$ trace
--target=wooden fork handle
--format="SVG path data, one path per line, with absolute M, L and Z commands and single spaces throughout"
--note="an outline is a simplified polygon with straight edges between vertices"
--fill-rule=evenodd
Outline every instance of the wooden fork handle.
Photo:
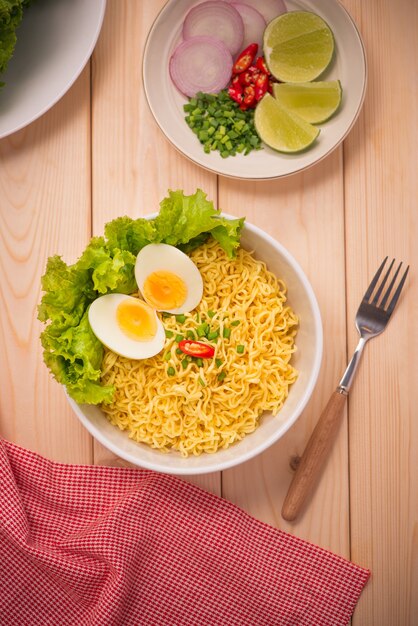
M 300 460 L 282 508 L 282 517 L 289 522 L 295 520 L 303 506 L 306 499 L 318 481 L 322 468 L 328 456 L 328 452 L 336 436 L 341 422 L 347 395 L 336 390 L 331 396 L 317 423 Z

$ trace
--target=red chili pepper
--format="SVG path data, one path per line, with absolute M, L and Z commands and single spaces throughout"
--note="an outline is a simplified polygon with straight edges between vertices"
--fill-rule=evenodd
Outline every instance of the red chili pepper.
M 268 75 L 270 75 L 270 73 L 265 61 L 264 57 L 258 57 L 256 63 L 256 67 L 262 72 Z
M 243 110 L 248 110 L 246 109 L 251 108 L 256 105 L 255 94 L 255 88 L 252 84 L 244 88 L 244 93 L 243 102 L 241 106 L 239 107 Z
M 238 78 L 240 83 L 243 87 L 248 85 L 251 84 L 252 80 L 252 74 L 247 70 L 237 75 L 236 78 Z
M 248 69 L 252 64 L 256 56 L 258 49 L 258 43 L 252 43 L 245 49 L 242 52 L 238 57 L 233 66 L 232 73 L 234 75 L 238 74 Z
M 255 85 L 255 100 L 258 102 L 264 95 L 267 91 L 268 87 L 268 83 L 269 83 L 267 74 L 261 73 L 256 80 Z
M 241 73 L 237 76 L 241 85 L 246 86 L 251 85 L 249 84 L 254 84 L 256 79 L 259 74 L 259 70 L 254 66 L 250 66 L 247 70 Z
M 191 356 L 203 358 L 210 358 L 214 356 L 215 352 L 214 347 L 208 344 L 201 342 L 184 339 L 180 341 L 178 345 L 180 350 L 184 353 Z
M 240 104 L 242 104 L 241 103 L 243 99 L 243 87 L 240 83 L 239 77 L 237 76 L 236 76 L 232 79 L 231 84 L 228 88 L 228 93 L 231 98 L 236 102 Z

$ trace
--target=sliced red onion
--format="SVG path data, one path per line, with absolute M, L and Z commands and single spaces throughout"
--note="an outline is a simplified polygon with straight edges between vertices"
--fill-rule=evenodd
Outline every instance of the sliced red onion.
M 286 6 L 283 0 L 245 0 L 245 4 L 249 5 L 260 13 L 268 23 L 281 14 L 287 12 Z M 235 0 L 223 0 L 232 4 Z
M 169 68 L 171 78 L 180 92 L 189 97 L 195 96 L 197 92 L 201 91 L 205 93 L 216 93 L 223 89 L 229 82 L 231 75 L 233 63 L 232 55 L 224 43 L 217 39 L 206 36 L 196 36 L 182 42 L 175 50 L 170 59 Z
M 262 55 L 263 45 L 263 36 L 266 26 L 266 22 L 263 16 L 256 10 L 247 4 L 235 2 L 231 4 L 240 14 L 244 24 L 244 38 L 242 48 L 245 49 L 250 43 L 257 43 L 259 47 L 259 54 Z
M 183 37 L 186 41 L 192 37 L 201 36 L 206 36 L 215 37 L 223 42 L 233 55 L 241 51 L 244 34 L 244 25 L 241 17 L 237 10 L 228 3 L 222 0 L 210 0 L 197 5 L 191 9 L 187 15 L 183 24 Z

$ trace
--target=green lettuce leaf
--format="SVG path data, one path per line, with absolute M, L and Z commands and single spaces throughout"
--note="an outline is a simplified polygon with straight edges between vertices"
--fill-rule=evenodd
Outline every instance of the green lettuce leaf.
M 179 244 L 177 247 L 182 251 L 187 254 L 191 253 L 195 249 L 207 242 L 210 236 L 210 233 L 202 233 L 195 237 L 188 242 L 183 244 Z
M 42 321 L 52 320 L 56 328 L 63 329 L 79 323 L 89 302 L 92 298 L 92 294 L 87 294 L 89 281 L 89 274 L 87 270 L 83 270 L 74 265 L 69 267 L 58 255 L 48 258 L 45 274 L 42 278 L 42 288 L 45 293 L 38 309 L 38 318 Z
M 55 378 L 66 386 L 71 397 L 80 402 L 96 403 L 111 402 L 115 389 L 111 386 L 102 386 L 100 381 L 101 373 L 100 369 L 103 356 L 103 346 L 93 333 L 88 320 L 88 312 L 86 311 L 78 325 L 69 327 L 60 334 L 56 334 L 54 324 L 49 325 L 40 337 L 44 351 L 44 360 Z
M 110 292 L 125 293 L 129 294 L 137 290 L 137 287 L 134 275 L 134 269 L 136 258 L 129 250 L 122 250 L 115 248 L 110 252 L 104 238 L 93 238 L 76 264 L 78 269 L 89 271 L 93 286 L 93 290 L 100 294 L 104 294 Z M 93 298 L 98 297 L 93 294 Z
M 245 219 L 240 217 L 239 219 L 227 220 L 222 220 L 222 224 L 220 224 L 211 230 L 211 235 L 221 246 L 226 252 L 230 258 L 234 257 L 236 255 L 236 251 L 240 244 L 240 238 Z
M 202 190 L 198 189 L 195 194 L 186 197 L 181 190 L 175 191 L 169 191 L 169 196 L 160 203 L 160 211 L 155 220 L 155 225 L 159 241 L 173 245 L 184 244 L 204 232 L 211 231 L 216 225 L 213 218 L 221 213 L 214 209 L 213 202 L 207 200 L 206 195 Z
M 13 54 L 17 39 L 16 34 L 16 28 L 20 25 L 23 15 L 22 4 L 20 0 L 0 0 L 0 73 L 3 73 L 7 68 L 8 63 Z
M 56 379 L 67 387 L 68 394 L 78 402 L 95 404 L 111 401 L 114 391 L 113 387 L 101 386 L 101 364 L 103 356 L 103 347 L 92 332 L 88 320 L 88 306 L 100 295 L 113 292 L 130 294 L 137 290 L 134 272 L 137 253 L 147 244 L 164 242 L 189 251 L 202 244 L 211 236 L 215 238 L 231 258 L 236 254 L 244 219 L 229 220 L 222 217 L 203 191 L 199 190 L 187 197 L 181 190 L 173 191 L 161 202 L 159 215 L 151 220 L 123 217 L 115 219 L 105 226 L 105 237 L 93 237 L 76 264 L 68 265 L 58 256 L 49 257 L 42 283 L 44 294 L 38 309 L 38 318 L 47 325 L 41 336 L 45 362 Z
M 144 218 L 133 219 L 125 216 L 116 219 L 105 225 L 105 234 L 107 241 L 107 248 L 110 250 L 117 249 L 129 251 L 136 256 L 143 247 L 148 244 L 156 241 L 156 230 L 154 220 L 148 220 Z
M 180 247 L 188 251 L 201 244 L 210 233 L 215 238 L 225 250 L 229 256 L 233 257 L 238 246 L 240 234 L 243 224 L 243 220 L 230 220 L 220 217 L 221 212 L 215 209 L 212 201 L 208 201 L 206 195 L 202 190 L 198 189 L 195 194 L 186 197 L 181 190 L 169 191 L 169 196 L 160 203 L 160 211 L 155 220 L 155 226 L 157 233 L 157 240 L 162 242 Z
M 22 21 L 23 15 L 23 9 L 28 6 L 30 0 L 0 0 L 0 73 L 4 73 L 13 54 L 17 40 L 16 31 Z M 0 86 L 4 84 L 0 82 Z

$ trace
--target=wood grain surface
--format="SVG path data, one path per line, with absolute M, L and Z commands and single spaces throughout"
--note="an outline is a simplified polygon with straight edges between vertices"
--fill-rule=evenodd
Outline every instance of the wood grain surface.
M 360 118 L 344 143 L 325 160 L 305 172 L 280 181 L 244 182 L 215 176 L 189 162 L 168 143 L 149 114 L 142 85 L 141 62 L 146 35 L 163 1 L 109 0 L 103 29 L 90 63 L 65 97 L 36 123 L 0 142 L 0 366 L 1 370 L 0 435 L 56 460 L 77 463 L 125 464 L 92 440 L 69 409 L 63 391 L 43 366 L 36 309 L 41 295 L 40 279 L 48 256 L 57 253 L 70 263 L 78 257 L 92 234 L 102 234 L 104 224 L 118 215 L 140 216 L 156 211 L 168 188 L 181 188 L 190 193 L 201 186 L 220 209 L 243 216 L 275 237 L 296 257 L 310 279 L 319 301 L 325 333 L 324 356 L 318 383 L 303 415 L 278 443 L 257 458 L 220 474 L 189 479 L 237 504 L 257 518 L 330 549 L 373 571 L 353 618 L 353 626 L 416 626 L 418 620 L 418 391 L 416 365 L 418 354 L 418 245 L 418 169 L 417 165 L 418 125 L 418 3 L 409 0 L 343 1 L 361 31 L 367 52 L 369 76 L 367 96 Z M 279 513 L 292 477 L 292 459 L 301 454 L 321 412 L 338 381 L 357 339 L 353 320 L 361 296 L 377 266 L 386 253 L 411 265 L 411 273 L 397 310 L 386 332 L 367 346 L 342 425 L 319 484 L 301 517 L 292 523 L 284 522 Z
M 348 344 L 351 351 L 357 340 L 352 321 L 364 287 L 386 254 L 410 264 L 412 269 L 403 297 L 385 333 L 368 345 L 363 363 L 349 401 L 350 503 L 351 555 L 353 560 L 366 563 L 372 571 L 372 582 L 366 589 L 353 621 L 354 626 L 372 624 L 415 625 L 418 621 L 418 396 L 416 365 L 418 354 L 418 329 L 416 324 L 418 307 L 418 248 L 416 244 L 418 233 L 417 207 L 418 191 L 418 48 L 417 43 L 418 3 L 410 1 L 365 3 L 360 0 L 347 0 L 346 5 L 358 23 L 368 53 L 369 75 L 368 93 L 362 115 L 344 145 Z

